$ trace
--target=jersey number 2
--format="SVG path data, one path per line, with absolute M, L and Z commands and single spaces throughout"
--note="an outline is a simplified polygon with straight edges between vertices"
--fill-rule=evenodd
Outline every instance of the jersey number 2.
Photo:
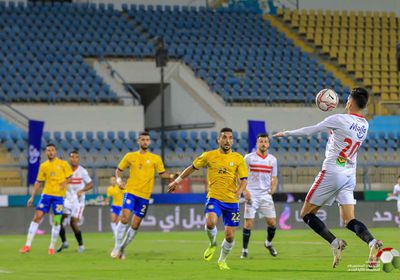
M 345 148 L 341 151 L 339 155 L 344 158 L 349 159 L 351 159 L 355 153 L 356 153 L 359 148 L 361 144 L 361 142 L 355 142 L 353 146 L 353 144 L 352 140 L 349 138 L 345 138 L 344 141 L 347 144 Z M 350 149 L 351 147 L 351 149 L 348 155 L 346 155 L 346 152 Z

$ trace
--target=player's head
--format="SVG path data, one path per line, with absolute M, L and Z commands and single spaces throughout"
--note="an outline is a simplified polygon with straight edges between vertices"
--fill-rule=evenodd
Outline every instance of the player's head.
M 46 153 L 46 154 L 49 160 L 52 160 L 56 158 L 57 154 L 56 148 L 54 144 L 50 143 L 48 145 L 47 143 L 46 150 L 45 149 Z
M 226 152 L 227 152 L 232 148 L 233 142 L 233 130 L 230 128 L 222 128 L 220 131 L 219 137 L 218 137 L 217 141 L 220 148 L 221 149 Z
M 147 150 L 149 147 L 151 143 L 151 141 L 149 133 L 145 131 L 142 132 L 141 131 L 137 140 L 137 144 L 138 143 L 141 150 Z
M 359 111 L 365 109 L 367 105 L 369 97 L 369 94 L 367 90 L 363 88 L 353 88 L 350 93 L 346 106 L 346 110 Z
M 114 175 L 110 177 L 110 185 L 116 185 L 116 178 Z
M 268 149 L 270 144 L 269 143 L 269 137 L 267 133 L 259 133 L 257 137 L 256 148 L 257 146 L 257 151 L 261 153 L 265 153 Z
M 80 158 L 79 155 L 78 151 L 74 150 L 69 153 L 69 162 L 72 167 L 78 167 Z

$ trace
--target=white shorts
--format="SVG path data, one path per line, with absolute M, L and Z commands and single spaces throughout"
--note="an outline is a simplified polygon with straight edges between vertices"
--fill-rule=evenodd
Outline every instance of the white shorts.
M 85 206 L 84 201 L 83 203 L 78 201 L 78 200 L 71 201 L 66 199 L 64 202 L 64 208 L 63 213 L 71 216 L 72 217 L 79 219 L 83 218 L 82 217 Z
M 259 218 L 276 218 L 276 213 L 273 200 L 271 196 L 272 195 L 263 195 L 263 197 L 257 197 L 251 196 L 250 204 L 247 202 L 245 203 L 244 216 L 245 219 L 254 219 L 256 214 L 256 212 L 258 212 Z
M 307 195 L 305 200 L 310 203 L 316 205 L 321 206 L 325 204 L 331 206 L 333 202 L 337 201 L 339 205 L 351 204 L 354 205 L 356 204 L 356 200 L 354 198 L 354 191 L 356 184 L 356 178 L 354 174 L 349 176 L 322 170 L 315 179 L 315 180 Z
M 397 204 L 397 209 L 400 214 L 400 200 L 398 197 Z

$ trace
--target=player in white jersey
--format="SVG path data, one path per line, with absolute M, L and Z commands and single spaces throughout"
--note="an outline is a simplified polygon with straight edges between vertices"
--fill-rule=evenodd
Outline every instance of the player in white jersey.
M 272 256 L 276 256 L 277 252 L 273 247 L 271 242 L 275 235 L 276 227 L 276 215 L 275 208 L 272 196 L 275 192 L 278 184 L 277 173 L 277 159 L 272 155 L 268 153 L 269 143 L 269 139 L 268 134 L 262 133 L 257 136 L 256 151 L 245 156 L 245 160 L 249 171 L 248 183 L 245 197 L 251 198 L 246 200 L 244 213 L 245 223 L 243 230 L 243 245 L 241 257 L 243 259 L 248 257 L 248 246 L 253 226 L 256 213 L 258 211 L 260 218 L 265 218 L 267 226 L 267 238 L 264 243 L 264 245 Z
M 397 199 L 397 208 L 399 218 L 400 216 L 400 177 L 399 175 L 397 179 L 397 184 L 394 186 L 393 193 L 389 195 L 394 198 Z
M 68 185 L 66 197 L 64 203 L 64 207 L 61 225 L 60 235 L 62 243 L 57 252 L 58 253 L 69 247 L 65 232 L 66 223 L 70 222 L 70 225 L 78 242 L 78 252 L 82 253 L 85 249 L 83 243 L 82 234 L 79 225 L 81 218 L 82 220 L 83 211 L 85 207 L 85 192 L 89 191 L 93 186 L 92 180 L 88 173 L 88 171 L 79 164 L 79 154 L 76 150 L 69 153 L 69 163 L 73 171 L 72 182 Z
M 273 136 L 279 137 L 311 135 L 318 132 L 329 130 L 330 134 L 326 148 L 325 159 L 322 166 L 322 170 L 316 178 L 306 197 L 301 213 L 304 222 L 310 226 L 313 230 L 330 243 L 332 248 L 334 257 L 333 264 L 334 269 L 339 264 L 342 253 L 347 244 L 344 240 L 338 239 L 332 234 L 326 226 L 316 215 L 317 211 L 325 204 L 331 205 L 334 201 L 338 202 L 342 219 L 348 229 L 356 233 L 358 237 L 367 243 L 370 249 L 369 262 L 369 267 L 373 268 L 377 263 L 376 255 L 383 246 L 382 241 L 375 239 L 364 224 L 355 218 L 354 209 L 356 202 L 353 195 L 353 192 L 356 185 L 356 166 L 357 152 L 360 146 L 366 137 L 368 129 L 368 122 L 361 114 L 368 102 L 368 92 L 362 88 L 354 88 L 351 92 L 346 105 L 347 114 L 336 114 L 328 117 L 317 125 L 301 128 L 296 130 L 280 132 Z

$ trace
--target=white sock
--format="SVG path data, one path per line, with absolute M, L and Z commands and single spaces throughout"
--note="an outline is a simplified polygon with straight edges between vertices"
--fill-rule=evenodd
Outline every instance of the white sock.
M 54 249 L 55 247 L 55 245 L 59 236 L 60 228 L 61 230 L 61 225 L 56 225 L 58 226 L 53 225 L 52 227 L 51 236 L 51 240 L 50 244 L 49 249 Z
M 27 237 L 26 244 L 24 245 L 29 246 L 31 246 L 31 244 L 38 228 L 39 226 L 39 224 L 33 221 L 32 221 L 29 228 Z
M 336 237 L 332 242 L 331 244 L 330 242 L 331 247 L 335 249 L 338 249 L 339 247 L 339 241 Z
M 116 237 L 116 233 L 117 223 L 115 223 L 111 222 L 110 225 L 113 232 L 115 239 Z
M 208 237 L 211 245 L 216 245 L 217 228 L 216 226 L 212 229 L 208 229 L 206 225 L 205 227 L 207 234 Z
M 116 248 L 120 248 L 123 240 L 124 234 L 128 225 L 128 223 L 126 224 L 122 224 L 121 221 L 120 221 L 117 226 L 116 231 Z
M 132 227 L 129 227 L 129 228 L 122 243 L 121 248 L 126 248 L 126 247 L 134 238 L 136 236 L 137 230 L 132 229 Z
M 231 251 L 233 247 L 235 242 L 233 241 L 230 243 L 224 239 L 221 246 L 221 251 L 220 256 L 218 262 L 225 261 L 227 257 Z
M 370 248 L 375 245 L 375 244 L 377 240 L 376 239 L 372 239 L 374 240 L 370 241 L 368 245 L 369 245 L 369 249 Z

